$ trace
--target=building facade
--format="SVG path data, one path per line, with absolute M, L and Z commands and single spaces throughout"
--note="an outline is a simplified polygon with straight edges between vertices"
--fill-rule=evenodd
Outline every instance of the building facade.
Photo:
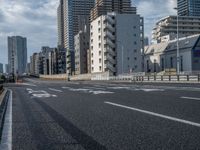
M 83 30 L 84 26 L 88 24 L 89 24 L 90 9 L 94 6 L 94 4 L 95 0 L 60 0 L 60 4 L 57 11 L 58 13 L 58 43 L 60 46 L 65 48 L 67 52 L 66 53 L 67 64 L 66 65 L 67 69 L 67 73 L 70 75 L 72 75 L 75 69 L 74 54 L 74 36 L 81 30 Z
M 177 0 L 178 11 L 178 15 L 181 16 L 200 16 L 200 1 L 198 0 Z
M 168 16 L 164 18 L 157 22 L 155 28 L 153 29 L 153 33 L 152 38 L 157 41 L 157 43 L 169 41 L 177 38 L 177 16 Z M 183 37 L 192 36 L 190 35 L 200 34 L 200 17 L 186 16 L 179 16 L 179 38 Z
M 4 72 L 3 68 L 3 64 L 1 62 L 0 65 L 0 74 L 3 74 Z
M 170 41 L 156 44 L 145 47 L 145 55 L 144 60 L 145 66 L 144 68 L 145 72 L 152 73 L 157 73 L 170 69 L 176 70 L 177 66 L 177 40 L 172 40 Z M 189 37 L 181 38 L 179 40 L 180 50 L 180 71 L 183 72 L 199 72 L 200 70 L 200 35 L 194 35 Z
M 74 37 L 75 45 L 75 74 L 77 75 L 81 74 L 85 74 L 88 73 L 88 64 L 87 55 L 87 51 L 89 48 L 89 32 L 85 31 L 81 31 Z
M 91 11 L 91 21 L 95 20 L 97 18 L 102 15 L 105 15 L 110 12 L 114 12 L 120 14 L 136 14 L 136 7 L 131 7 L 131 0 L 96 0 L 95 6 Z
M 90 35 L 91 70 L 91 73 L 95 73 L 108 72 L 112 75 L 118 75 L 133 72 L 142 72 L 142 65 L 143 41 L 144 37 L 143 33 L 143 19 L 139 15 L 133 14 L 124 14 L 108 13 L 107 15 L 103 15 L 91 22 Z
M 15 36 L 11 37 L 8 37 L 8 59 L 9 73 L 21 75 L 26 72 L 27 56 L 27 42 L 26 38 L 19 36 Z

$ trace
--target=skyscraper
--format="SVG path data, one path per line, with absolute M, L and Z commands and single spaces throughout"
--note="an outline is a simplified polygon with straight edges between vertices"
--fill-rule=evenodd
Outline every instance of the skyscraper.
M 14 36 L 12 37 L 8 37 L 8 59 L 9 73 L 17 74 L 20 75 L 24 73 L 25 73 L 26 69 L 27 59 L 27 42 L 26 38 L 19 36 Z
M 83 30 L 84 26 L 89 23 L 90 9 L 94 6 L 95 0 L 60 0 L 60 4 L 57 10 L 58 26 L 58 45 L 66 49 L 68 57 L 67 58 L 67 73 L 71 75 L 74 70 L 74 36 L 79 33 L 80 30 Z
M 177 0 L 178 11 L 178 15 L 181 16 L 200 16 L 200 0 Z
M 3 65 L 4 64 L 0 63 L 0 74 L 4 73 L 3 70 Z
M 114 12 L 120 14 L 136 14 L 136 7 L 131 7 L 131 0 L 96 0 L 95 6 L 91 11 L 91 21 L 95 20 L 98 17 L 102 15 L 106 15 L 109 12 Z

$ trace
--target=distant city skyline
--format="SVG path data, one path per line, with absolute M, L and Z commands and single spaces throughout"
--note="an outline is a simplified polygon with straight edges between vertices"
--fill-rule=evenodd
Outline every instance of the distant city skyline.
M 0 3 L 1 6 L 0 11 L 0 21 L 1 19 L 0 26 L 0 53 L 1 51 L 0 60 L 1 63 L 6 64 L 7 62 L 7 36 L 19 35 L 27 37 L 28 47 L 28 57 L 34 52 L 39 52 L 42 46 L 48 46 L 53 47 L 57 46 L 57 18 L 56 20 L 57 12 L 57 8 L 60 0 L 37 0 L 33 2 L 32 0 L 14 0 L 16 1 L 8 0 L 2 0 Z M 161 0 L 160 1 L 156 0 L 134 0 L 133 3 L 138 9 L 138 13 L 144 16 L 145 28 L 145 35 L 151 38 L 151 31 L 156 21 L 163 17 L 170 15 L 177 14 L 173 9 L 176 5 L 176 0 L 169 0 L 165 1 Z M 157 9 L 151 9 L 155 7 Z

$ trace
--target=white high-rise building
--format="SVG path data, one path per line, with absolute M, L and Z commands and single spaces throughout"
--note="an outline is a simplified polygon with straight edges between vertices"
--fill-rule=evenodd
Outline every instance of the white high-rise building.
M 90 41 L 91 63 L 91 73 L 99 73 L 108 72 L 112 75 L 117 75 L 134 72 L 139 72 L 143 71 L 143 66 L 142 62 L 143 58 L 142 59 L 144 45 L 143 40 L 144 39 L 143 18 L 136 14 L 124 14 L 108 13 L 107 15 L 103 15 L 91 22 L 90 31 Z

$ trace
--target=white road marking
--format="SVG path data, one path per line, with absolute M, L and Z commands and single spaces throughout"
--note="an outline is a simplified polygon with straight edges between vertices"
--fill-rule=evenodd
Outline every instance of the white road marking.
M 78 89 L 67 87 L 61 87 L 64 89 L 68 89 L 69 91 L 78 92 L 90 93 L 95 95 L 102 94 L 113 94 L 114 92 L 107 91 L 95 89 L 87 88 L 78 88 Z
M 69 87 L 61 87 L 64 89 L 72 89 Z
M 15 83 L 18 85 L 22 85 L 29 86 L 36 87 L 37 85 L 29 83 Z
M 2 140 L 0 144 L 0 149 L 5 150 L 12 150 L 12 91 L 10 90 L 9 89 L 10 93 L 8 103 L 8 104 L 5 117 L 4 125 L 3 127 Z
M 56 89 L 52 88 L 49 88 L 49 90 L 62 93 L 64 91 Z
M 29 88 L 25 89 L 29 92 L 28 93 L 32 95 L 31 99 L 32 98 L 36 97 L 39 98 L 44 98 L 53 97 L 57 97 L 57 95 L 52 95 L 47 92 L 43 90 L 41 90 L 35 91 Z
M 185 99 L 196 100 L 200 101 L 200 98 L 190 97 L 182 97 L 180 98 Z
M 103 102 L 110 105 L 119 107 L 128 109 L 142 113 L 147 114 L 152 116 L 156 116 L 157 117 L 166 119 L 177 122 L 182 123 L 193 126 L 198 127 L 200 127 L 200 123 L 196 123 L 196 122 L 189 121 L 182 119 L 177 118 L 165 115 L 157 113 L 144 110 L 136 108 L 123 105 L 110 102 Z
M 89 91 L 89 93 L 91 93 L 95 95 L 102 94 L 113 94 L 115 92 L 105 91 L 91 91 L 93 90 Z
M 130 87 L 108 87 L 108 89 L 112 89 L 116 90 L 120 89 L 118 90 L 123 89 L 130 89 Z
M 82 88 L 76 89 L 71 88 L 68 90 L 73 91 L 81 91 L 86 92 L 90 90 L 91 89 L 80 89 Z
M 153 92 L 160 91 L 164 91 L 164 89 L 145 89 L 141 88 L 143 89 L 138 89 L 136 90 L 141 90 L 145 92 Z

